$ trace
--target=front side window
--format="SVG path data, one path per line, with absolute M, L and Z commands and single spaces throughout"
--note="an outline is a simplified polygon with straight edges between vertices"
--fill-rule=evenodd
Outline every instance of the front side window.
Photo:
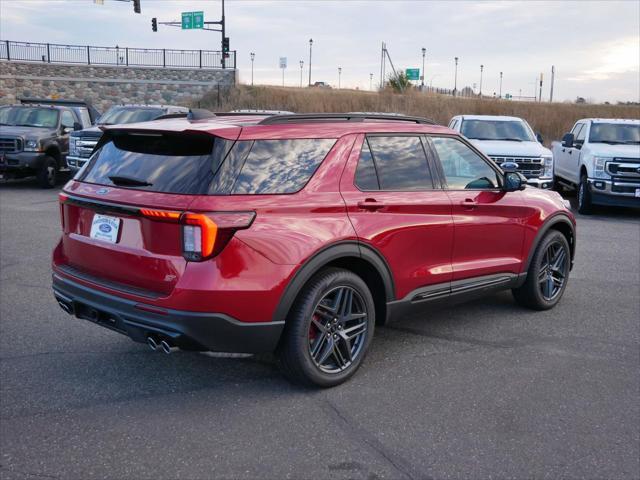
M 61 123 L 64 128 L 72 128 L 74 127 L 75 119 L 73 115 L 70 111 L 66 110 L 62 112 L 61 121 Z
M 445 137 L 433 137 L 432 141 L 441 163 L 443 172 L 446 182 L 446 188 L 452 190 L 475 189 L 493 189 L 499 187 L 498 174 L 482 157 L 477 154 L 461 141 L 455 138 Z
M 575 137 L 575 141 L 581 143 L 582 143 L 585 141 L 587 128 L 583 123 L 582 127 L 576 135 Z
M 377 172 L 380 189 L 391 191 L 430 190 L 434 188 L 432 177 L 427 161 L 421 138 L 417 136 L 371 136 L 367 139 L 373 161 Z
M 465 120 L 462 122 L 461 133 L 469 139 L 484 140 L 511 141 L 537 141 L 527 124 L 522 121 L 516 120 Z

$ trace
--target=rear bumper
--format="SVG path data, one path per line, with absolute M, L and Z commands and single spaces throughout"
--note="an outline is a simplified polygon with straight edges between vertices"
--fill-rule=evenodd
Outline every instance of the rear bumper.
M 174 345 L 187 350 L 206 350 L 218 352 L 253 353 L 274 352 L 284 327 L 284 322 L 274 322 L 254 323 L 242 322 L 223 314 L 190 312 L 178 310 L 162 309 L 122 298 L 92 289 L 53 273 L 53 292 L 60 306 L 68 313 L 128 336 L 136 342 L 146 343 L 148 335 L 155 336 L 161 339 L 168 339 Z

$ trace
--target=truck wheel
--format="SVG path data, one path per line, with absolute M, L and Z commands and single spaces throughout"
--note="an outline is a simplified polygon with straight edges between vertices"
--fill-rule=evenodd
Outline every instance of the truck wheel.
M 537 247 L 528 270 L 526 282 L 520 287 L 512 290 L 515 300 L 522 305 L 535 310 L 546 310 L 555 306 L 562 296 L 567 284 L 570 268 L 570 247 L 564 235 L 556 230 L 551 230 L 543 238 Z
M 38 171 L 36 176 L 38 184 L 41 188 L 51 188 L 55 187 L 57 178 L 57 165 L 55 159 L 49 156 L 46 156 L 43 163 L 42 167 Z
M 580 183 L 578 187 L 577 197 L 578 201 L 578 212 L 581 214 L 588 215 L 592 213 L 592 207 L 591 194 L 589 190 L 588 182 L 586 174 L 583 174 L 581 177 Z
M 277 354 L 281 368 L 287 377 L 294 382 L 310 386 L 330 387 L 340 384 L 352 376 L 361 364 L 366 354 L 374 333 L 375 317 L 375 308 L 372 296 L 365 282 L 358 276 L 345 269 L 331 268 L 319 272 L 304 286 L 287 318 L 285 330 Z

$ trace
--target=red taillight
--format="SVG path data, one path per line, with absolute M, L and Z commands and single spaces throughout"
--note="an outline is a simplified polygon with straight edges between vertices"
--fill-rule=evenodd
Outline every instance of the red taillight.
M 252 224 L 256 212 L 236 212 L 184 213 L 172 211 L 145 209 L 141 209 L 140 213 L 146 217 L 158 220 L 178 223 L 182 224 L 182 249 L 184 257 L 191 261 L 201 261 L 219 254 L 229 241 L 237 230 L 248 228 Z

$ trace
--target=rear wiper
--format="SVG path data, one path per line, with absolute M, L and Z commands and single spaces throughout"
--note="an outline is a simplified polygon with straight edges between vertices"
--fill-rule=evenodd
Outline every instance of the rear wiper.
M 143 187 L 144 186 L 152 186 L 153 184 L 143 180 L 137 179 L 132 177 L 120 176 L 115 175 L 107 177 L 116 185 L 137 186 Z

